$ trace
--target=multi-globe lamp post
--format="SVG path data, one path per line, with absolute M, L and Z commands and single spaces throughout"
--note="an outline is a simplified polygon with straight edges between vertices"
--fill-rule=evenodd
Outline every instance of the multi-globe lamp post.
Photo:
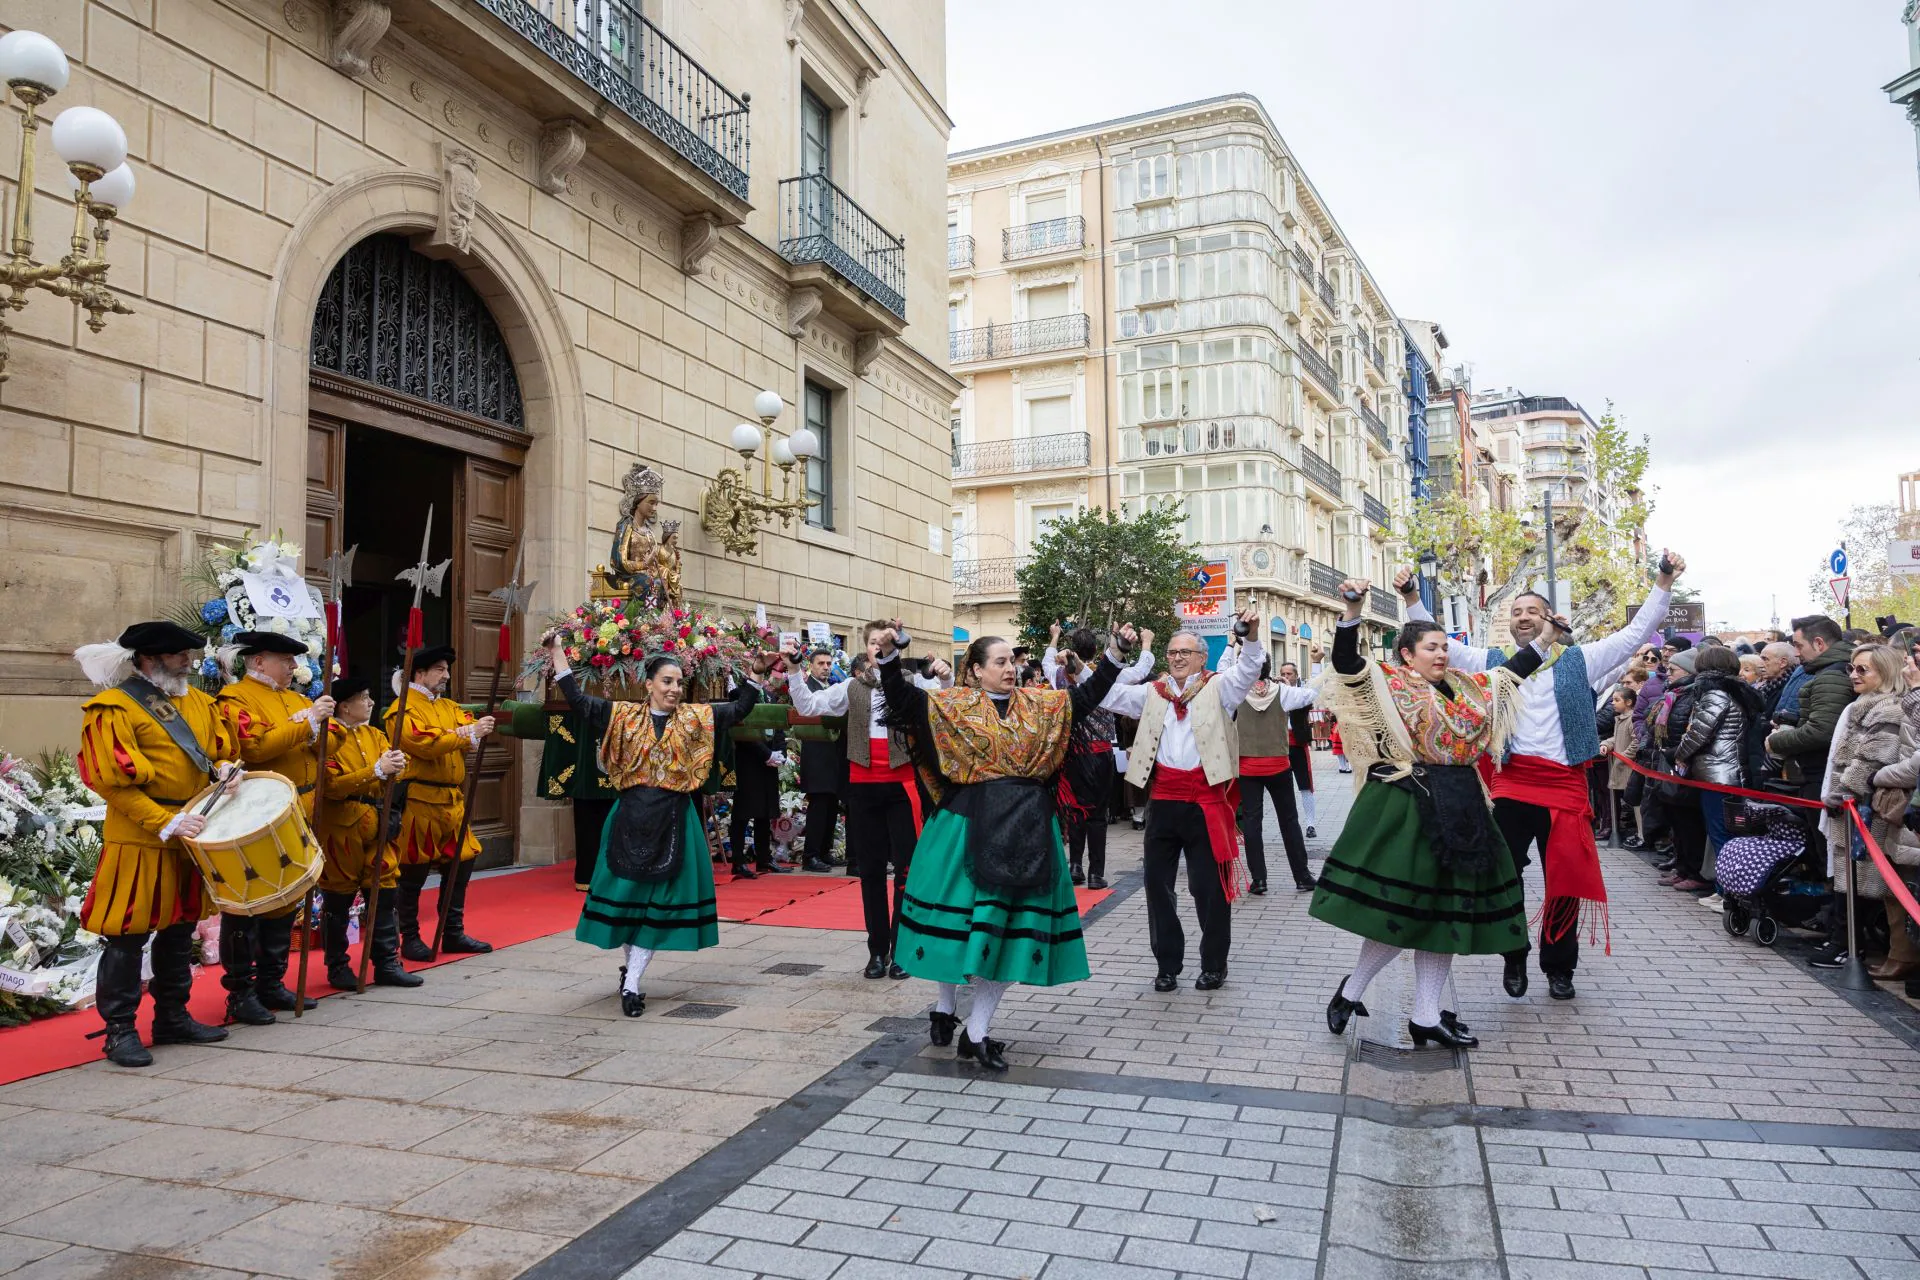
M 74 223 L 69 252 L 57 263 L 41 263 L 33 257 L 32 210 L 40 107 L 66 87 L 70 73 L 66 56 L 54 41 L 34 31 L 17 30 L 0 37 L 0 77 L 22 109 L 22 140 L 8 251 L 0 266 L 0 287 L 9 291 L 0 298 L 0 381 L 5 381 L 10 330 L 4 312 L 24 310 L 36 286 L 69 300 L 89 313 L 88 327 L 97 333 L 105 327 L 105 315 L 132 313 L 106 285 L 109 224 L 132 200 L 136 180 L 127 164 L 128 144 L 124 129 L 108 113 L 86 105 L 68 108 L 53 119 L 50 130 L 54 150 L 65 163 L 74 206 Z
M 806 496 L 804 479 L 799 497 L 793 495 L 793 473 L 796 465 L 803 467 L 819 453 L 820 442 L 815 432 L 803 426 L 784 439 L 771 437 L 774 423 L 786 407 L 781 395 L 765 389 L 755 397 L 754 410 L 762 425 L 743 422 L 731 429 L 730 445 L 742 458 L 743 467 L 722 469 L 702 496 L 701 518 L 703 530 L 720 541 L 728 553 L 745 556 L 756 551 L 759 533 L 776 515 L 785 528 L 795 516 L 802 516 L 817 501 Z M 761 458 L 759 493 L 755 493 L 749 475 L 752 459 L 766 446 Z M 779 468 L 783 477 L 780 497 L 773 497 L 770 464 Z

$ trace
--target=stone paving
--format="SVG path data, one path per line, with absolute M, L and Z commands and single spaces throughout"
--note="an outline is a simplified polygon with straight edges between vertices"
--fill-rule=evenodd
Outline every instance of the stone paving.
M 1846 1000 L 1791 954 L 1728 938 L 1691 897 L 1661 889 L 1637 857 L 1606 852 L 1615 946 L 1582 962 L 1578 1001 L 1506 1000 L 1491 957 L 1461 962 L 1450 1001 L 1483 1042 L 1460 1056 L 1403 1049 L 1410 966 L 1403 957 L 1381 975 L 1347 1038 L 1327 1034 L 1321 1009 L 1353 954 L 1354 940 L 1313 922 L 1287 884 L 1236 909 L 1232 969 L 1222 989 L 1153 991 L 1135 834 L 1113 828 L 1117 893 L 1087 926 L 1093 978 L 1062 990 L 1013 989 L 996 1022 L 1015 1068 L 991 1079 L 925 1043 L 924 984 L 861 981 L 858 935 L 731 925 L 718 950 L 656 962 L 646 1019 L 619 1018 L 607 958 L 558 935 L 438 971 L 421 991 L 328 1001 L 298 1026 L 242 1030 L 220 1050 L 168 1050 L 147 1074 L 88 1067 L 0 1089 L 0 1273 L 13 1277 L 457 1276 L 653 1280 L 664 1277 L 1235 1277 L 1658 1278 L 1711 1275 L 1920 1278 L 1920 1082 L 1909 1007 L 1886 996 Z M 1350 789 L 1321 756 L 1318 859 L 1338 832 Z

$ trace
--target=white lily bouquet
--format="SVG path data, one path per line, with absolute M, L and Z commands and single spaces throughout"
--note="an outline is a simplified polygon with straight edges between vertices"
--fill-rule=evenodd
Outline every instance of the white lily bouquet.
M 99 938 L 81 927 L 81 907 L 100 855 L 104 803 L 84 785 L 71 757 L 45 757 L 37 766 L 0 752 L 0 1027 L 91 1004 L 94 970 L 102 944 Z

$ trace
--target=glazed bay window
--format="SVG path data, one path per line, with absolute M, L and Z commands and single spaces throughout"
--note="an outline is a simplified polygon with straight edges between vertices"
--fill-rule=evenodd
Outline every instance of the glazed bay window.
M 816 435 L 818 452 L 806 461 L 806 496 L 818 503 L 807 510 L 805 522 L 814 527 L 830 531 L 835 528 L 834 491 L 835 442 L 833 428 L 834 391 L 811 380 L 804 383 L 803 424 Z

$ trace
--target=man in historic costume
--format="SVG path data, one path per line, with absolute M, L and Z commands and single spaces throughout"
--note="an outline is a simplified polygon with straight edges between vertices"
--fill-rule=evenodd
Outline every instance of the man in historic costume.
M 1600 751 L 1595 694 L 1615 681 L 1638 648 L 1658 632 L 1668 613 L 1672 584 L 1686 566 L 1682 558 L 1663 552 L 1653 590 L 1625 628 L 1588 644 L 1557 647 L 1547 663 L 1521 686 L 1514 727 L 1491 785 L 1495 819 L 1518 867 L 1527 866 L 1530 846 L 1540 846 L 1545 878 L 1545 902 L 1541 912 L 1540 965 L 1553 999 L 1573 999 L 1583 904 L 1593 904 L 1603 928 L 1607 898 L 1595 839 L 1585 767 Z M 1510 628 L 1517 645 L 1567 634 L 1546 598 L 1530 591 L 1515 598 L 1510 609 Z M 1501 654 L 1449 640 L 1449 666 L 1475 673 L 1501 664 Z M 1527 947 L 1506 953 L 1503 987 L 1515 999 L 1527 993 Z M 1433 621 L 1418 599 L 1416 578 L 1405 568 L 1394 579 L 1411 621 Z
M 832 873 L 832 857 L 842 797 L 847 785 L 848 763 L 844 738 L 840 741 L 810 740 L 799 744 L 799 786 L 806 799 L 804 856 L 801 869 L 808 872 Z M 830 677 L 833 659 L 831 651 L 823 647 L 815 649 L 807 659 L 806 684 L 811 693 L 821 693 L 833 686 Z
M 1304 815 L 1304 837 L 1316 838 L 1317 811 L 1312 760 L 1312 733 L 1311 710 L 1305 706 L 1288 712 L 1288 777 L 1297 793 L 1298 808 Z M 1294 662 L 1281 663 L 1277 675 L 1278 681 L 1282 686 L 1296 687 L 1301 685 L 1300 673 Z
M 597 761 L 600 737 L 570 709 L 547 712 L 547 731 L 536 788 L 542 799 L 569 801 L 575 844 L 574 889 L 583 893 L 589 890 L 598 855 L 602 832 L 617 795 Z
M 785 733 L 778 730 L 760 729 L 750 739 L 732 739 L 735 781 L 729 823 L 732 872 L 735 878 L 752 879 L 760 875 L 791 872 L 792 866 L 776 860 L 771 833 L 779 802 L 780 770 L 785 761 Z M 753 853 L 750 859 L 747 852 L 749 831 L 752 835 Z
M 1159 969 L 1153 988 L 1161 993 L 1173 990 L 1184 967 L 1185 937 L 1179 918 L 1175 887 L 1178 868 L 1183 859 L 1201 930 L 1199 990 L 1212 991 L 1224 984 L 1231 941 L 1230 904 L 1238 895 L 1242 866 L 1234 817 L 1237 807 L 1237 732 L 1232 717 L 1259 676 L 1264 656 L 1257 645 L 1243 645 L 1237 663 L 1212 676 L 1207 670 L 1207 646 L 1199 636 L 1183 632 L 1172 637 L 1167 652 L 1168 674 L 1151 683 L 1113 689 L 1102 706 L 1140 721 L 1129 761 L 1128 782 L 1149 792 L 1143 864 L 1150 942 Z M 1251 631 L 1259 620 L 1251 608 L 1238 615 Z
M 306 645 L 294 637 L 263 631 L 247 631 L 231 638 L 245 667 L 244 677 L 223 689 L 216 700 L 232 728 L 242 762 L 251 769 L 278 773 L 293 783 L 309 818 L 318 766 L 316 746 L 322 722 L 333 713 L 334 701 L 326 695 L 315 701 L 292 689 L 297 658 L 306 657 Z M 290 957 L 292 928 L 301 905 L 296 902 L 277 914 L 249 916 L 223 912 L 220 925 L 220 951 L 229 1020 L 260 1026 L 275 1023 L 274 1010 L 293 1011 L 299 1001 L 284 981 Z M 310 998 L 305 1008 L 317 1007 Z
M 801 716 L 846 716 L 845 742 L 849 766 L 847 801 L 848 866 L 860 877 L 870 957 L 863 976 L 905 978 L 908 972 L 893 960 L 895 926 L 915 844 L 925 821 L 925 805 L 904 732 L 886 727 L 886 702 L 876 664 L 882 639 L 891 624 L 874 620 L 863 628 L 868 664 L 855 678 L 819 691 L 812 689 L 794 654 L 790 654 L 789 690 L 794 708 Z M 939 677 L 914 676 L 911 681 L 923 689 L 948 687 L 952 678 L 942 665 Z M 890 863 L 894 872 L 891 894 L 887 882 Z
M 384 783 L 407 774 L 408 755 L 390 746 L 386 735 L 370 722 L 374 706 L 369 680 L 347 677 L 334 682 L 330 691 L 335 704 L 326 774 L 321 781 L 326 801 L 320 838 L 325 856 L 319 885 L 324 899 L 324 942 L 327 982 L 339 990 L 354 990 L 359 981 L 348 955 L 349 916 L 356 893 L 368 883 L 368 859 L 378 858 L 379 911 L 374 920 L 363 922 L 363 937 L 372 949 L 372 981 L 377 985 L 420 986 L 424 979 L 405 970 L 400 961 L 398 918 L 394 891 L 398 881 L 398 863 L 378 831 Z
M 1063 770 L 1059 812 L 1066 832 L 1071 882 L 1097 890 L 1106 888 L 1106 830 L 1115 777 L 1114 762 L 1116 719 L 1112 712 L 1098 709 L 1074 721 L 1067 762 Z M 1060 652 L 1061 628 L 1057 623 L 1050 628 L 1050 640 L 1041 664 L 1048 687 L 1065 688 L 1091 680 L 1099 651 L 1098 638 L 1090 628 L 1078 627 L 1068 636 L 1068 652 Z M 1152 630 L 1141 629 L 1139 658 L 1121 672 L 1117 683 L 1136 685 L 1151 675 L 1154 663 Z
M 1270 681 L 1271 659 L 1262 659 L 1259 678 L 1233 716 L 1238 743 L 1241 802 L 1239 822 L 1250 877 L 1249 892 L 1258 896 L 1267 892 L 1267 865 L 1265 855 L 1263 793 L 1271 798 L 1297 892 L 1310 892 L 1316 885 L 1308 864 L 1306 847 L 1294 801 L 1294 787 L 1287 775 L 1291 770 L 1291 716 L 1304 713 L 1316 701 L 1313 690 Z M 1237 661 L 1240 655 L 1231 650 L 1222 667 Z
M 405 808 L 393 847 L 400 868 L 396 897 L 403 956 L 418 961 L 433 959 L 433 952 L 420 938 L 419 902 L 427 876 L 455 853 L 453 842 L 463 826 L 466 754 L 494 729 L 494 717 L 475 718 L 448 695 L 456 651 L 450 644 L 422 648 L 415 657 L 413 686 L 397 745 L 411 760 L 405 785 Z M 447 915 L 441 949 L 445 953 L 487 953 L 492 945 L 467 935 L 464 929 L 464 897 L 481 845 L 469 826 L 449 883 L 440 886 L 440 909 Z M 399 714 L 398 679 L 395 675 L 396 697 L 386 715 Z
M 106 939 L 97 970 L 96 1006 L 105 1024 L 104 1056 L 121 1067 L 144 1067 L 153 1062 L 135 1027 L 141 995 L 142 952 L 149 935 L 155 935 L 151 955 L 154 1044 L 206 1043 L 226 1039 L 227 1031 L 200 1023 L 188 1014 L 194 927 L 204 911 L 200 873 L 177 838 L 199 834 L 206 820 L 185 807 L 238 752 L 230 728 L 213 699 L 190 683 L 205 642 L 202 636 L 170 622 L 150 621 L 130 626 L 115 642 L 83 646 L 73 655 L 99 691 L 84 704 L 80 774 L 107 806 L 101 855 L 82 910 L 82 926 Z M 229 788 L 238 788 L 240 769 L 228 768 Z

